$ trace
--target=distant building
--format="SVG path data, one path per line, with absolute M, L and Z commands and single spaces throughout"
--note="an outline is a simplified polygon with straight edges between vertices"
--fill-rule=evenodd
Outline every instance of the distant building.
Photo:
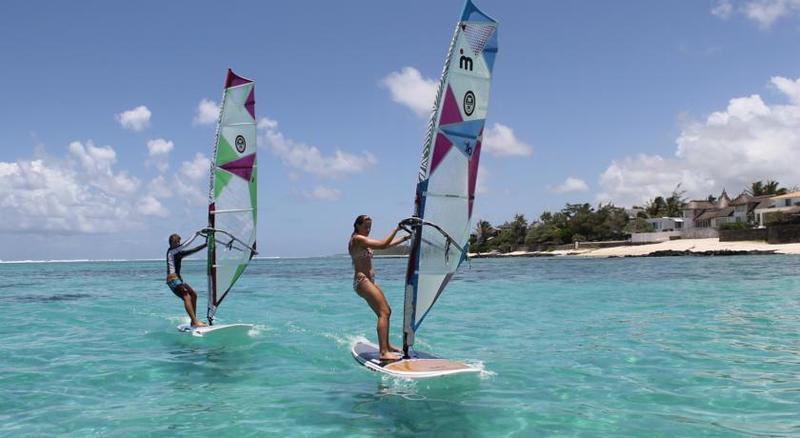
M 763 202 L 771 198 L 771 195 L 761 196 L 751 196 L 743 192 L 731 201 L 728 195 L 724 189 L 717 201 L 690 201 L 684 205 L 682 210 L 686 228 L 710 228 L 717 229 L 722 225 L 728 223 L 744 223 L 757 224 L 755 210 L 761 206 Z
M 754 210 L 755 222 L 758 227 L 765 227 L 769 221 L 769 216 L 779 212 L 785 215 L 800 215 L 800 191 L 789 193 L 784 195 L 768 197 L 760 202 Z
M 692 200 L 685 204 L 682 209 L 683 218 L 685 223 L 685 228 L 709 227 L 711 224 L 698 224 L 698 218 L 705 212 L 716 208 L 715 203 L 705 200 Z
M 644 219 L 651 225 L 652 225 L 655 232 L 678 231 L 683 230 L 684 218 L 664 217 L 660 218 L 652 218 Z

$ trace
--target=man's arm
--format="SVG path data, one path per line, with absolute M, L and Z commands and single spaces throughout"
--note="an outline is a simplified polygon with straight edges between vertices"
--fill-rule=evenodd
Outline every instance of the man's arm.
M 190 249 L 186 249 L 201 233 L 198 232 L 188 241 L 183 244 L 179 247 L 179 253 L 181 257 L 188 256 L 197 252 L 201 250 L 207 246 L 207 241 L 198 246 Z

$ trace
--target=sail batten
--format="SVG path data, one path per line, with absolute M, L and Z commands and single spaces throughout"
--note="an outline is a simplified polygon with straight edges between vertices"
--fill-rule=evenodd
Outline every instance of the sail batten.
M 219 117 L 210 174 L 208 221 L 208 320 L 212 323 L 218 307 L 241 275 L 256 252 L 257 184 L 257 166 L 256 159 L 257 145 L 255 111 L 254 82 L 237 75 L 229 68 L 225 83 Z
M 421 156 L 416 191 L 414 218 L 420 220 L 413 225 L 413 236 L 406 274 L 404 317 L 404 350 L 414 343 L 415 334 L 466 256 L 476 185 L 481 143 L 488 105 L 491 80 L 497 49 L 497 22 L 479 10 L 471 1 L 467 0 L 450 44 L 440 80 Z

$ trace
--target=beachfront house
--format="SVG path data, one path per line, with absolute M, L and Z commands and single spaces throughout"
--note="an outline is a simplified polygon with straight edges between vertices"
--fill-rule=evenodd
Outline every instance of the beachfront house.
M 708 226 L 710 225 L 698 224 L 698 217 L 708 210 L 716 208 L 714 203 L 706 200 L 693 200 L 686 203 L 682 208 L 682 216 L 684 220 L 684 229 Z
M 734 207 L 733 218 L 731 222 L 753 224 L 755 224 L 756 220 L 754 210 L 760 205 L 762 201 L 769 199 L 772 195 L 752 196 L 744 192 L 737 197 L 729 204 Z
M 758 226 L 763 228 L 770 222 L 771 218 L 775 216 L 779 213 L 783 215 L 796 215 L 800 214 L 800 191 L 797 191 L 778 196 L 773 196 L 763 200 L 759 204 L 754 210 L 755 221 Z
M 680 231 L 683 229 L 684 219 L 677 217 L 663 217 L 659 218 L 651 218 L 645 219 L 653 228 L 655 232 Z
M 717 229 L 722 225 L 728 223 L 734 223 L 757 224 L 755 211 L 760 207 L 767 205 L 763 203 L 773 197 L 771 195 L 759 196 L 751 196 L 744 192 L 731 201 L 724 190 L 716 202 L 706 201 L 689 201 L 682 209 L 685 222 L 685 229 L 694 228 L 702 228 Z

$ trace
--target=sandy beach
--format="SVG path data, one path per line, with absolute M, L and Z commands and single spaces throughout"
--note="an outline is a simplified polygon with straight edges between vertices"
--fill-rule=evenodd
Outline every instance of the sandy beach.
M 517 251 L 505 254 L 490 255 L 484 254 L 471 254 L 472 257 L 493 257 L 558 256 L 607 257 L 645 256 L 662 251 L 688 251 L 694 253 L 702 253 L 710 251 L 773 251 L 777 254 L 785 254 L 800 255 L 800 243 L 784 244 L 771 244 L 761 241 L 720 242 L 718 238 L 709 238 L 705 239 L 682 239 L 652 244 L 624 246 L 597 249 L 593 248 L 586 248 L 566 250 L 558 250 L 546 252 L 535 252 Z

